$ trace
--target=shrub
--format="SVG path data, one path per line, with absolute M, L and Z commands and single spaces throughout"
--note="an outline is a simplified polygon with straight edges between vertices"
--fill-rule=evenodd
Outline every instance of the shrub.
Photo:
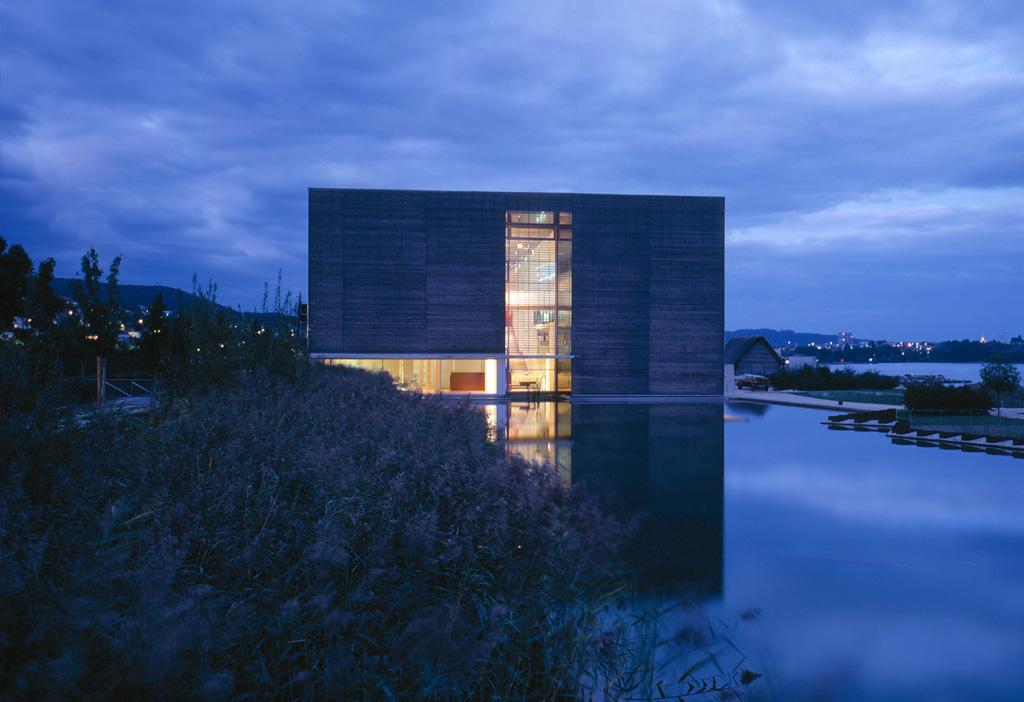
M 815 367 L 805 366 L 794 370 L 781 369 L 770 377 L 771 383 L 776 389 L 811 390 L 844 390 L 863 389 L 882 390 L 895 388 L 900 383 L 898 376 L 890 376 L 871 371 L 861 373 L 848 369 L 833 371 L 827 367 Z
M 0 411 L 5 414 L 30 407 L 34 400 L 34 391 L 30 368 L 28 352 L 20 343 L 13 340 L 0 340 Z
M 911 410 L 960 410 L 974 412 L 988 413 L 992 407 L 991 398 L 985 390 L 976 386 L 948 387 L 937 383 L 914 384 L 907 388 L 904 395 L 904 405 Z
M 180 396 L 153 414 L 82 421 L 69 416 L 7 415 L 0 440 L 0 612 L 0 689 L 15 697 L 169 698 L 216 697 L 367 699 L 553 698 L 575 693 L 582 669 L 600 647 L 587 643 L 596 626 L 591 603 L 616 584 L 620 530 L 584 493 L 559 481 L 553 472 L 505 455 L 488 441 L 484 416 L 479 410 L 396 390 L 384 376 L 331 367 L 289 381 L 258 373 L 243 374 L 213 393 Z

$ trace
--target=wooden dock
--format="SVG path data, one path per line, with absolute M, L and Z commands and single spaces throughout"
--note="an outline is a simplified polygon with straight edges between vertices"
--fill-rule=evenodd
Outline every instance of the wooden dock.
M 831 430 L 850 431 L 865 431 L 883 433 L 896 445 L 913 445 L 968 452 L 982 452 L 992 455 L 1002 455 L 1024 459 L 1024 438 L 999 436 L 994 434 L 968 433 L 947 431 L 936 429 L 911 427 L 907 421 L 898 419 L 896 409 L 873 412 L 862 412 L 830 416 L 823 424 Z M 998 429 L 998 425 L 991 425 L 993 429 Z

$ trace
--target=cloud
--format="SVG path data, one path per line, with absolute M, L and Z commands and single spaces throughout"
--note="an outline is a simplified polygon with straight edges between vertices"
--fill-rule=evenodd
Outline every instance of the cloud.
M 935 191 L 888 191 L 868 194 L 856 200 L 844 201 L 819 211 L 794 213 L 766 224 L 731 229 L 726 240 L 732 248 L 756 243 L 784 249 L 805 251 L 810 247 L 830 249 L 836 244 L 872 246 L 907 251 L 922 247 L 962 244 L 966 238 L 979 235 L 1017 247 L 1024 232 L 1024 187 L 991 189 L 951 188 Z
M 999 90 L 1019 90 L 1024 84 L 1024 67 L 1015 45 L 1019 38 L 997 35 L 965 41 L 962 37 L 913 34 L 888 30 L 869 34 L 852 43 L 813 39 L 796 41 L 783 45 L 784 60 L 777 72 L 765 84 L 768 89 L 781 90 L 860 105 L 882 105 L 922 101 L 937 103 L 958 102 Z
M 82 251 L 93 244 L 105 254 L 125 253 L 124 279 L 188 285 L 192 273 L 219 280 L 226 301 L 251 306 L 280 266 L 292 288 L 304 288 L 307 186 L 555 190 L 726 195 L 729 229 L 729 323 L 758 314 L 759 325 L 802 327 L 821 322 L 798 302 L 807 289 L 789 285 L 794 257 L 827 275 L 843 264 L 854 241 L 883 246 L 941 232 L 945 242 L 971 237 L 959 265 L 980 270 L 993 255 L 1006 256 L 1010 233 L 991 233 L 1017 212 L 1011 200 L 1024 185 L 1024 125 L 1022 11 L 1012 2 L 972 8 L 944 2 L 832 3 L 821 7 L 779 0 L 764 3 L 648 0 L 616 7 L 577 2 L 468 3 L 428 2 L 395 7 L 367 2 L 181 2 L 170 12 L 147 3 L 42 1 L 4 6 L 3 84 L 0 88 L 0 205 L 5 238 L 24 241 L 37 256 L 56 255 L 60 273 L 71 274 Z M 756 286 L 773 275 L 778 306 L 766 310 Z M 859 304 L 884 310 L 886 298 L 866 296 Z M 938 335 L 962 333 L 952 323 Z M 910 259 L 907 274 L 923 269 Z M 976 313 L 991 325 L 994 313 Z

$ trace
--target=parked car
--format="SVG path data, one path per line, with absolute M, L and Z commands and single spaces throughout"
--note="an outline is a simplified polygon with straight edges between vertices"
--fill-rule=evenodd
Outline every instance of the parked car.
M 751 374 L 743 374 L 735 377 L 735 384 L 738 389 L 753 390 L 767 390 L 769 387 L 769 380 L 766 376 Z

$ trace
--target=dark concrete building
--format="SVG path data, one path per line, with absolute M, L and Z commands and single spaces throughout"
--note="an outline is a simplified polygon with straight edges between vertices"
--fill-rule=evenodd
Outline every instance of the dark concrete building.
M 580 395 L 722 395 L 724 276 L 724 198 L 700 197 L 334 189 L 309 190 L 309 349 L 314 359 L 387 371 L 401 384 L 433 392 L 475 392 L 499 395 L 521 391 Z

